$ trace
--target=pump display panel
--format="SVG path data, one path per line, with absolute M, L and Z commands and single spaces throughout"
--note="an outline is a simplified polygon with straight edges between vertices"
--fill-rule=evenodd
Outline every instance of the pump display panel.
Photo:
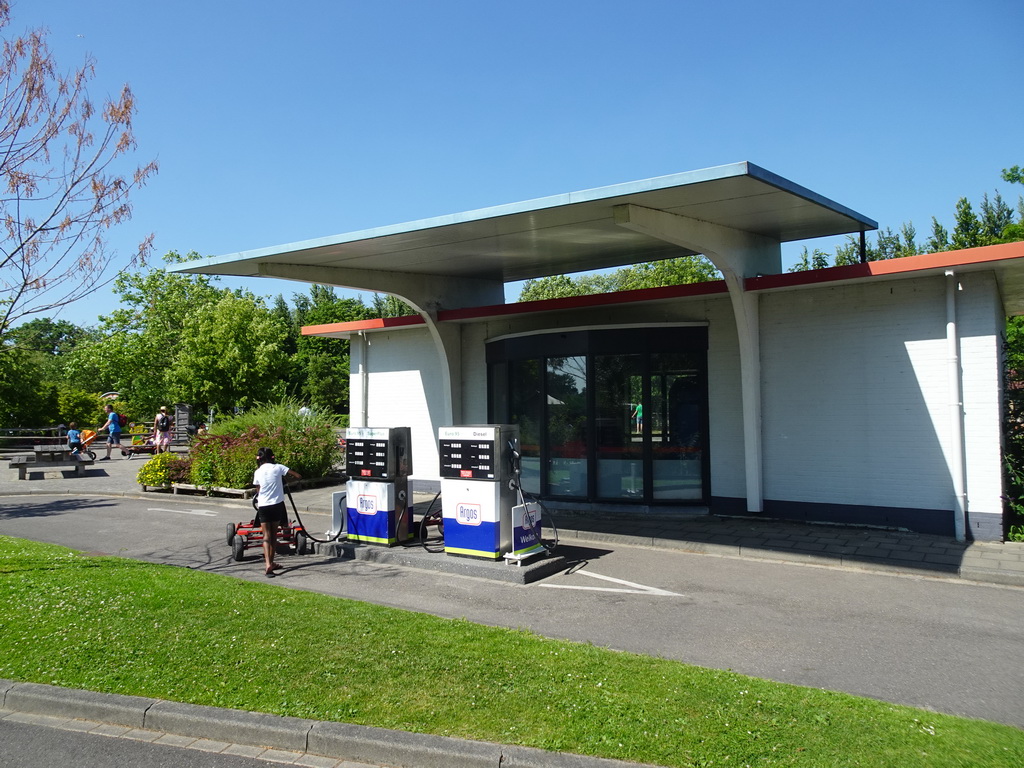
M 494 441 L 482 441 L 473 439 L 463 440 L 441 439 L 439 443 L 440 463 L 440 474 L 442 478 L 477 479 L 493 480 L 495 476 L 496 448 Z
M 409 442 L 409 428 L 375 428 L 357 427 L 348 429 L 346 437 L 346 472 L 351 478 L 366 479 L 388 479 L 411 474 L 411 458 Z

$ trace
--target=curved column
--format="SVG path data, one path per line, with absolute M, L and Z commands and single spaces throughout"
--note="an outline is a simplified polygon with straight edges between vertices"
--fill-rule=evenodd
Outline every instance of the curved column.
M 728 288 L 736 322 L 740 358 L 744 448 L 744 471 L 747 512 L 763 512 L 762 402 L 759 315 L 759 295 L 745 291 L 745 279 L 760 274 L 773 274 L 781 271 L 781 243 L 774 239 L 659 210 L 624 204 L 615 208 L 615 222 L 621 226 L 679 246 L 693 252 L 705 255 L 721 272 Z

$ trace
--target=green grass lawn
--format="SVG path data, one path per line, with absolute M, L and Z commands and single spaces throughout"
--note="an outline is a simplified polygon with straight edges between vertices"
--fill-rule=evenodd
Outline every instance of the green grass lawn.
M 185 569 L 109 557 L 84 556 L 61 547 L 0 537 L 0 678 L 492 741 L 674 766 L 1024 766 L 1024 731 L 998 724 L 952 717 L 833 692 L 774 683 L 731 673 L 536 636 L 528 632 L 493 628 Z

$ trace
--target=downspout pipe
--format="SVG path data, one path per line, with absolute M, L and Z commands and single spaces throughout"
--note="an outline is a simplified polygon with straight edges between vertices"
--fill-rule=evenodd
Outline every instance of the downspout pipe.
M 967 500 L 966 491 L 966 461 L 964 449 L 964 419 L 959 354 L 956 302 L 956 292 L 960 289 L 954 270 L 946 270 L 946 334 L 948 361 L 950 436 L 950 467 L 953 486 L 955 507 L 954 512 L 955 537 L 957 541 L 966 541 Z
M 359 426 L 368 427 L 368 365 L 369 341 L 367 335 L 363 330 L 358 333 L 360 341 L 360 360 L 359 367 L 360 395 Z

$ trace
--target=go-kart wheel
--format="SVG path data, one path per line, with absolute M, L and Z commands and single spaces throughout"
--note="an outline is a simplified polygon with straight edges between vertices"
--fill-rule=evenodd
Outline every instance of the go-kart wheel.
M 232 543 L 232 555 L 234 560 L 239 562 L 244 559 L 246 539 L 237 533 L 233 538 Z
M 296 546 L 295 550 L 297 555 L 304 555 L 312 553 L 308 538 L 304 532 L 300 531 L 296 533 L 295 542 L 296 540 Z
M 232 523 L 227 523 L 227 533 L 226 542 L 229 547 L 233 544 L 233 539 L 237 532 L 236 524 Z

